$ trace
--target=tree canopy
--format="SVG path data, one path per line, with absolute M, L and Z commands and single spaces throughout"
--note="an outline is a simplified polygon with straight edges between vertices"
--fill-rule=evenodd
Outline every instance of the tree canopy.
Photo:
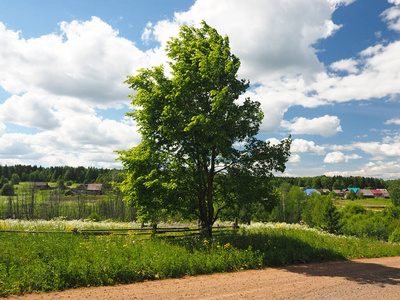
M 128 202 L 140 208 L 139 214 L 142 218 L 155 219 L 159 211 L 164 208 L 172 215 L 178 213 L 187 218 L 199 219 L 203 228 L 209 233 L 221 210 L 230 206 L 268 199 L 268 191 L 267 182 L 272 176 L 273 171 L 283 172 L 289 155 L 291 139 L 285 139 L 276 146 L 256 138 L 263 116 L 259 102 L 248 99 L 239 99 L 249 86 L 248 81 L 236 79 L 241 60 L 230 52 L 228 37 L 223 37 L 203 21 L 201 29 L 182 25 L 178 38 L 172 38 L 168 43 L 166 51 L 170 62 L 171 73 L 168 77 L 163 66 L 140 70 L 136 76 L 128 76 L 126 82 L 136 93 L 130 96 L 135 109 L 128 115 L 134 119 L 142 136 L 141 144 L 131 149 L 118 151 L 125 170 L 125 179 L 121 187 Z

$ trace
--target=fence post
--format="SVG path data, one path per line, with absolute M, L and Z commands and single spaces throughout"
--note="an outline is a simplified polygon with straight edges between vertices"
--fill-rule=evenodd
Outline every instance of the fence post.
M 233 231 L 236 231 L 238 227 L 238 221 L 236 217 L 234 220 L 233 227 Z

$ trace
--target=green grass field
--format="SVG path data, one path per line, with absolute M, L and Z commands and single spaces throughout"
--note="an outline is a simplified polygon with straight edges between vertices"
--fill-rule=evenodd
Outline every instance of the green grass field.
M 343 207 L 349 204 L 353 203 L 362 205 L 367 209 L 379 211 L 392 206 L 392 203 L 390 199 L 385 199 L 378 198 L 374 199 L 364 199 L 348 200 L 344 199 L 334 200 L 334 205 L 338 206 L 339 207 Z
M 28 293 L 36 291 L 46 291 L 61 290 L 83 286 L 95 286 L 131 283 L 139 281 L 181 277 L 187 275 L 207 274 L 215 272 L 228 272 L 321 261 L 340 260 L 367 257 L 395 256 L 400 254 L 400 245 L 368 239 L 360 239 L 352 237 L 336 236 L 300 225 L 259 223 L 249 226 L 243 226 L 238 233 L 228 233 L 210 240 L 199 238 L 187 238 L 176 240 L 164 240 L 138 241 L 132 236 L 95 236 L 85 237 L 78 234 L 0 233 L 1 244 L 0 253 L 0 296 Z M 0 229 L 19 229 L 29 226 L 28 221 L 21 225 L 7 221 L 0 221 Z M 72 224 L 66 223 L 63 229 L 59 220 L 58 231 L 66 229 Z M 42 229 L 44 225 L 37 224 L 29 230 Z M 118 226 L 128 226 L 124 222 Z

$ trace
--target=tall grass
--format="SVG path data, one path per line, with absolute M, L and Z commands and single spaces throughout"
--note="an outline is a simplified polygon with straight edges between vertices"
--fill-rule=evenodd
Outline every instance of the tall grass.
M 210 240 L 198 238 L 190 238 L 168 241 L 161 240 L 143 241 L 135 241 L 134 236 L 97 236 L 85 237 L 78 235 L 26 233 L 0 233 L 0 295 L 20 294 L 36 291 L 52 291 L 84 286 L 112 285 L 119 283 L 129 283 L 147 280 L 181 277 L 186 275 L 207 274 L 215 272 L 227 272 L 317 261 L 400 255 L 400 245 L 371 240 L 330 235 L 304 226 L 296 226 L 284 224 L 257 224 L 252 226 L 243 226 L 239 232 L 222 235 Z

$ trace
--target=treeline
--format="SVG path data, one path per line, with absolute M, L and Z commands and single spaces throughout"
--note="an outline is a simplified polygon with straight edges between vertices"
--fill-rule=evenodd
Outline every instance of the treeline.
M 63 166 L 47 167 L 27 165 L 3 166 L 0 165 L 0 182 L 12 181 L 13 178 L 23 182 L 56 182 L 61 181 L 68 182 L 68 181 L 80 183 L 108 183 L 112 181 L 120 181 L 120 170 L 99 168 L 91 167 L 87 168 L 82 166 L 78 167 Z
M 279 186 L 285 182 L 295 186 L 306 188 L 323 189 L 327 189 L 332 190 L 348 188 L 375 189 L 385 189 L 389 186 L 389 181 L 377 178 L 357 176 L 356 177 L 350 176 L 351 177 L 336 176 L 330 177 L 323 175 L 322 176 L 310 177 L 276 177 L 275 181 L 277 186 Z

